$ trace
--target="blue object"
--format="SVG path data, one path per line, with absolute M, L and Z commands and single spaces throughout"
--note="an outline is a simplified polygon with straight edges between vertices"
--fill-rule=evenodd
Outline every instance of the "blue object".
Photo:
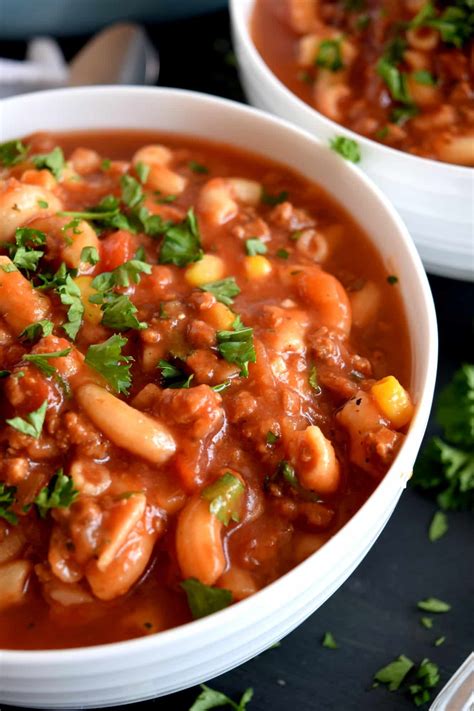
M 227 4 L 226 0 L 0 0 L 0 38 L 23 39 L 39 35 L 52 35 L 57 36 L 87 34 L 95 32 L 114 22 L 129 20 L 144 22 L 157 22 L 177 19 L 222 8 Z

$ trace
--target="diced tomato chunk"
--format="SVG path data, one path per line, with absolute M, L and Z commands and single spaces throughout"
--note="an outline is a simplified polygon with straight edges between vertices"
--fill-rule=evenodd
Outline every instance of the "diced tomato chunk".
M 101 272 L 110 271 L 120 266 L 127 261 L 133 258 L 137 248 L 136 239 L 132 234 L 124 230 L 118 230 L 105 238 L 101 243 L 101 260 L 99 264 Z

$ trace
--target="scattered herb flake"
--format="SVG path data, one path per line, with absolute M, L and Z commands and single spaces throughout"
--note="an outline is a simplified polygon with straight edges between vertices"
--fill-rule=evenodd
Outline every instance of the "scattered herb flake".
M 157 366 L 160 370 L 162 381 L 162 385 L 164 388 L 179 389 L 188 389 L 194 377 L 194 374 L 188 375 L 185 371 L 173 364 L 165 360 L 160 359 Z
M 173 264 L 179 267 L 183 267 L 193 262 L 199 261 L 203 256 L 198 225 L 196 217 L 192 208 L 191 208 L 182 222 L 171 226 L 166 231 L 161 246 L 159 256 L 159 262 L 162 264 Z
M 43 426 L 48 405 L 48 401 L 46 399 L 38 409 L 27 414 L 25 419 L 18 417 L 6 420 L 6 423 L 18 431 L 35 439 L 39 438 L 41 434 Z
M 337 649 L 338 645 L 335 640 L 331 632 L 325 632 L 324 636 L 321 643 L 323 647 L 325 647 L 331 649 Z
M 81 251 L 80 258 L 80 262 L 87 263 L 93 266 L 97 264 L 100 260 L 99 254 L 96 248 L 92 246 L 85 246 Z
M 238 364 L 241 368 L 240 375 L 248 377 L 248 364 L 256 362 L 256 354 L 253 341 L 253 329 L 249 327 L 244 326 L 239 316 L 233 321 L 233 331 L 223 330 L 216 332 L 219 353 L 227 362 Z
M 270 445 L 271 445 L 275 444 L 278 440 L 280 436 L 276 434 L 271 431 L 268 431 L 266 437 L 266 443 Z
M 48 336 L 52 334 L 54 328 L 54 324 L 49 320 L 43 319 L 31 324 L 24 329 L 19 335 L 20 339 L 35 343 L 42 337 Z
M 181 582 L 180 585 L 186 593 L 189 606 L 194 619 L 199 619 L 229 606 L 232 601 L 232 593 L 228 590 L 205 585 L 193 577 Z
M 271 194 L 267 192 L 263 187 L 261 195 L 261 202 L 267 205 L 271 206 L 275 206 L 284 202 L 288 199 L 289 195 L 288 191 L 284 190 L 277 194 Z
M 359 163 L 361 159 L 361 155 L 359 145 L 355 140 L 342 136 L 336 136 L 330 140 L 329 144 L 331 149 L 338 153 L 345 159 L 355 163 Z
M 127 344 L 127 339 L 121 335 L 115 334 L 102 343 L 89 346 L 85 357 L 85 363 L 102 375 L 115 392 L 127 394 L 131 385 L 131 378 L 130 369 L 133 358 L 122 354 L 122 350 Z
M 53 376 L 56 372 L 56 368 L 49 363 L 49 359 L 54 358 L 65 357 L 71 352 L 72 348 L 66 348 L 59 351 L 46 353 L 42 353 L 28 354 L 23 356 L 23 360 L 34 365 L 43 373 L 48 376 Z
M 80 493 L 74 489 L 74 484 L 72 478 L 64 474 L 62 469 L 60 469 L 52 478 L 48 485 L 42 488 L 34 501 L 38 509 L 41 518 L 45 518 L 48 510 L 55 508 L 68 508 L 75 500 Z
M 315 61 L 315 65 L 334 72 L 343 68 L 344 64 L 342 60 L 341 42 L 341 38 L 335 39 L 325 39 L 320 42 Z
M 389 275 L 387 278 L 387 282 L 391 285 L 393 285 L 397 284 L 399 280 L 397 276 L 393 275 Z
M 410 670 L 414 667 L 414 662 L 404 655 L 402 654 L 395 660 L 377 671 L 374 676 L 375 681 L 388 685 L 388 689 L 391 691 L 397 691 Z
M 432 618 L 424 616 L 420 618 L 420 623 L 427 629 L 431 629 L 433 626 L 433 622 Z
M 16 487 L 12 486 L 8 486 L 4 483 L 0 482 L 0 517 L 6 520 L 9 524 L 15 525 L 19 522 L 16 514 L 10 510 L 15 501 Z
M 191 171 L 197 174 L 208 174 L 209 170 L 206 166 L 199 163 L 194 160 L 190 160 L 188 163 L 188 166 Z
M 59 180 L 62 176 L 62 172 L 66 164 L 66 163 L 62 149 L 58 145 L 49 153 L 36 155 L 32 157 L 32 161 L 37 169 L 47 169 L 53 174 L 55 178 Z
M 435 647 L 439 647 L 440 646 L 445 642 L 446 638 L 445 636 L 440 636 L 435 640 L 434 645 Z
M 451 609 L 451 605 L 437 598 L 431 597 L 418 602 L 417 607 L 422 610 L 433 613 L 443 613 L 447 612 Z
M 282 259 L 286 259 L 285 260 L 289 258 L 289 253 L 287 250 L 283 249 L 278 249 L 276 252 L 276 256 Z
M 137 162 L 134 167 L 137 175 L 141 183 L 146 184 L 150 170 L 150 166 L 142 162 Z
M 11 167 L 25 160 L 29 150 L 29 147 L 25 146 L 20 140 L 13 140 L 0 144 L 0 163 L 5 167 Z
M 247 255 L 251 256 L 262 255 L 266 254 L 268 250 L 265 244 L 258 238 L 251 238 L 246 240 L 245 245 Z
M 199 288 L 204 291 L 212 293 L 218 301 L 228 306 L 232 305 L 234 301 L 234 297 L 240 294 L 240 289 L 236 282 L 234 277 L 227 277 L 227 278 L 201 285 Z
M 240 510 L 245 489 L 243 484 L 239 478 L 230 472 L 225 472 L 218 480 L 203 489 L 201 493 L 201 497 L 209 501 L 209 509 L 225 526 L 229 525 L 230 521 L 238 522 L 240 519 Z
M 429 541 L 434 542 L 444 536 L 448 529 L 448 523 L 446 514 L 441 511 L 437 511 L 434 515 L 429 528 Z
M 235 702 L 226 695 L 209 687 L 204 684 L 201 684 L 201 692 L 189 710 L 190 711 L 207 711 L 216 707 L 229 706 L 235 711 L 246 711 L 248 703 L 250 702 L 253 697 L 253 689 L 249 688 L 245 691 L 238 703 Z

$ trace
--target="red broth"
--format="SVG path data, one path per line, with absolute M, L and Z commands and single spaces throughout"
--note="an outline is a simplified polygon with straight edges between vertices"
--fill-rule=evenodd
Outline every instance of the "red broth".
M 416 0 L 398 0 L 389 3 L 378 0 L 335 1 L 257 0 L 252 19 L 252 35 L 256 46 L 268 66 L 285 85 L 300 98 L 328 117 L 360 134 L 394 148 L 427 158 L 469 166 L 474 166 L 474 82 L 472 9 L 465 3 L 459 3 L 454 10 L 448 4 L 420 2 Z
M 404 437 L 410 417 L 410 344 L 396 276 L 389 274 L 367 236 L 344 209 L 321 188 L 282 165 L 233 148 L 180 136 L 110 131 L 97 133 L 37 134 L 25 140 L 29 151 L 1 171 L 2 249 L 0 257 L 0 493 L 0 648 L 41 649 L 93 645 L 143 636 L 169 628 L 249 596 L 296 565 L 326 542 L 361 506 L 387 471 Z

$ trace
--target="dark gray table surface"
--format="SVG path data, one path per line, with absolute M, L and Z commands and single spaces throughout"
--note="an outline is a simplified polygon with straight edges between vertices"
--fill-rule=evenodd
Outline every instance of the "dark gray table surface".
M 449 531 L 440 541 L 429 543 L 427 529 L 437 506 L 429 499 L 408 488 L 379 539 L 361 564 L 344 585 L 300 627 L 283 640 L 280 647 L 268 650 L 253 660 L 208 683 L 236 699 L 250 685 L 256 694 L 247 711 L 286 711 L 291 708 L 302 711 L 402 711 L 415 708 L 409 699 L 381 688 L 370 690 L 374 672 L 403 652 L 417 662 L 427 656 L 439 665 L 441 676 L 440 689 L 474 647 L 474 553 L 473 516 L 468 513 L 449 513 Z M 231 51 L 228 15 L 225 11 L 196 19 L 147 28 L 160 51 L 161 63 L 160 85 L 197 90 L 244 101 Z M 437 389 L 447 382 L 462 362 L 473 361 L 473 319 L 474 285 L 432 276 L 430 280 L 438 316 L 440 351 Z M 127 706 L 133 710 L 187 711 L 199 692 L 197 687 L 165 698 Z M 436 596 L 452 604 L 449 614 L 435 616 L 433 629 L 428 630 L 420 625 L 416 601 L 429 596 Z M 84 37 L 60 43 L 69 58 L 83 45 Z M 325 631 L 331 631 L 339 644 L 338 650 L 322 648 L 321 639 Z M 23 48 L 19 43 L 1 43 L 3 55 L 20 56 Z M 447 639 L 441 647 L 434 647 L 434 640 L 443 634 Z M 427 436 L 437 430 L 432 417 Z

